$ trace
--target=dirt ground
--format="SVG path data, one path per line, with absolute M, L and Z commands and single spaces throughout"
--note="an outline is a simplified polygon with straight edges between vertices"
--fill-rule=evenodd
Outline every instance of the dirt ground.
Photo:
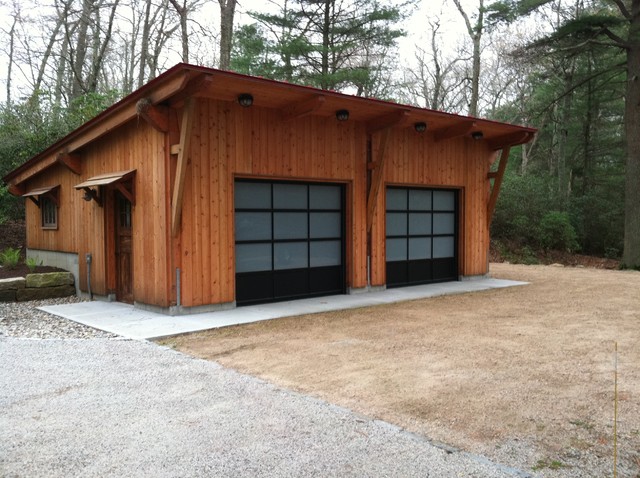
M 499 462 L 545 476 L 612 476 L 613 464 L 614 385 L 617 345 L 618 409 L 617 440 L 618 476 L 640 477 L 640 273 L 582 268 L 491 264 L 493 277 L 531 282 L 525 286 L 298 317 L 227 328 L 170 339 L 164 342 L 189 353 L 264 379 L 395 424 L 439 442 L 486 455 Z

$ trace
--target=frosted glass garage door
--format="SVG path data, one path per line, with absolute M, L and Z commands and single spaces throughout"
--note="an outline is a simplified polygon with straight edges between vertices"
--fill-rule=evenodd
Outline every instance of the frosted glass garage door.
M 251 181 L 238 180 L 235 184 L 235 214 L 236 300 L 238 304 L 245 304 L 283 300 L 294 298 L 344 293 L 344 194 L 342 185 Z
M 458 192 L 454 190 L 388 187 L 386 191 L 386 241 L 387 287 L 457 280 L 457 250 Z

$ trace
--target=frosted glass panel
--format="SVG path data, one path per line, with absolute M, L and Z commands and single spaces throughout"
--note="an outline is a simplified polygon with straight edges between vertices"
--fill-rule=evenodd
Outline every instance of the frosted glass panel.
M 258 183 L 236 182 L 235 185 L 235 207 L 238 209 L 271 209 L 271 185 L 267 183 Z
M 309 185 L 310 209 L 334 209 L 336 210 L 341 209 L 341 190 L 340 186 L 329 186 Z
M 455 230 L 455 215 L 452 213 L 435 213 L 433 220 L 433 226 L 434 234 L 454 234 Z
M 306 239 L 308 234 L 307 225 L 307 213 L 279 213 L 277 211 L 274 215 L 274 239 Z
M 341 237 L 341 214 L 338 212 L 312 212 L 310 215 L 310 236 L 312 239 L 319 238 L 334 238 Z
M 304 268 L 308 267 L 308 257 L 307 242 L 296 242 L 294 243 L 278 243 L 274 244 L 274 270 Z
M 427 213 L 409 213 L 409 235 L 427 235 L 431 234 L 431 214 Z
M 406 239 L 386 239 L 386 261 L 403 261 L 407 260 L 407 243 Z
M 455 205 L 455 193 L 452 191 L 433 191 L 433 209 L 443 211 L 454 211 Z
M 431 191 L 415 190 L 409 190 L 409 210 L 431 210 Z
M 271 270 L 271 243 L 265 244 L 240 244 L 236 246 L 236 273 Z
M 409 260 L 430 259 L 431 257 L 431 238 L 409 238 Z
M 340 241 L 320 241 L 318 242 L 311 242 L 310 247 L 310 267 L 336 266 L 341 264 L 341 245 Z
M 386 192 L 386 210 L 406 210 L 407 206 L 407 190 L 388 188 Z
M 434 237 L 433 240 L 433 258 L 447 258 L 454 257 L 454 237 Z
M 407 213 L 386 213 L 386 236 L 403 235 L 407 235 Z
M 307 185 L 287 184 L 274 184 L 273 187 L 274 209 L 307 209 Z
M 271 214 L 267 212 L 236 212 L 235 217 L 235 233 L 236 241 L 255 240 L 271 240 Z

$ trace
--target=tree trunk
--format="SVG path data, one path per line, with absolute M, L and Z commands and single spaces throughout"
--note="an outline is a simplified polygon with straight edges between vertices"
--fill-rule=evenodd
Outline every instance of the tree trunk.
M 223 70 L 229 70 L 232 44 L 233 28 L 234 15 L 236 4 L 236 0 L 219 0 L 221 17 L 220 24 L 220 53 L 219 68 Z
M 182 7 L 178 4 L 177 0 L 170 0 L 170 2 L 174 7 L 179 16 L 181 31 L 182 55 L 182 62 L 189 63 L 189 47 L 188 42 L 187 19 L 187 9 L 186 0 L 184 0 Z
M 93 0 L 83 0 L 82 5 L 82 12 L 79 20 L 78 35 L 75 41 L 76 45 L 75 51 L 69 51 L 73 54 L 71 59 L 73 79 L 70 100 L 74 99 L 80 96 L 85 92 L 84 77 L 84 69 L 88 45 L 88 29 L 91 18 L 91 12 L 93 8 Z M 70 47 L 72 44 L 72 39 L 68 33 L 67 40 Z M 66 23 L 69 21 L 68 17 L 65 22 Z
M 625 218 L 623 263 L 626 267 L 640 269 L 640 133 L 640 0 L 633 0 L 632 5 L 627 54 L 627 76 L 625 110 L 626 161 L 625 182 Z
M 471 91 L 471 99 L 470 97 L 468 112 L 470 116 L 477 117 L 478 113 L 479 93 L 479 83 L 481 72 L 481 42 L 484 29 L 484 0 L 479 0 L 478 15 L 474 25 L 471 24 L 469 17 L 463 8 L 459 0 L 453 0 L 455 5 L 465 22 L 466 28 L 473 45 L 472 60 Z
M 7 71 L 6 90 L 6 105 L 10 106 L 12 101 L 11 88 L 12 68 L 14 60 L 15 29 L 18 21 L 19 16 L 19 12 L 14 12 L 13 22 L 9 33 L 10 37 L 9 46 L 9 54 Z
M 142 34 L 140 52 L 140 58 L 137 85 L 137 89 L 143 86 L 145 78 L 145 69 L 147 64 L 147 60 L 149 47 L 149 38 L 151 25 L 150 24 L 151 0 L 146 0 L 144 19 L 142 30 Z
M 322 37 L 323 37 L 321 60 L 321 83 L 320 87 L 323 89 L 330 89 L 329 80 L 329 59 L 330 47 L 331 11 L 332 0 L 325 0 Z

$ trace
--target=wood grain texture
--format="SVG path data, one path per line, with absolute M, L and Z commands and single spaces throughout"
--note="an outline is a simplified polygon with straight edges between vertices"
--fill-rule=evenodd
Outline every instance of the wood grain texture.
M 59 230 L 49 231 L 40 229 L 39 210 L 32 204 L 27 204 L 29 247 L 80 253 L 81 288 L 86 291 L 86 252 L 93 253 L 92 284 L 94 292 L 101 295 L 114 292 L 115 280 L 111 256 L 113 228 L 106 219 L 109 209 L 82 200 L 82 193 L 72 187 L 92 176 L 112 171 L 135 169 L 136 202 L 132 212 L 134 228 L 132 246 L 135 281 L 133 295 L 136 302 L 166 307 L 177 303 L 175 269 L 181 268 L 181 305 L 189 307 L 235 301 L 234 182 L 237 178 L 341 183 L 345 186 L 346 256 L 347 288 L 360 288 L 367 284 L 367 121 L 338 122 L 332 113 L 302 115 L 291 121 L 282 121 L 282 108 L 253 107 L 244 109 L 235 102 L 200 98 L 193 106 L 193 121 L 187 141 L 191 144 L 189 155 L 185 157 L 181 225 L 175 238 L 171 232 L 171 199 L 176 193 L 177 162 L 170 149 L 177 141 L 178 124 L 184 117 L 184 108 L 169 111 L 169 133 L 160 133 L 143 120 L 134 120 L 82 149 L 82 173 L 79 177 L 60 164 L 29 181 L 28 188 L 60 183 Z M 454 188 L 460 192 L 459 250 L 461 276 L 487 273 L 489 180 L 487 176 L 492 153 L 486 142 L 460 137 L 434 142 L 432 134 L 416 132 L 407 125 L 391 128 L 387 141 L 384 172 L 371 223 L 371 285 L 385 285 L 385 188 L 390 185 Z M 381 131 L 373 134 L 373 159 L 378 157 Z

